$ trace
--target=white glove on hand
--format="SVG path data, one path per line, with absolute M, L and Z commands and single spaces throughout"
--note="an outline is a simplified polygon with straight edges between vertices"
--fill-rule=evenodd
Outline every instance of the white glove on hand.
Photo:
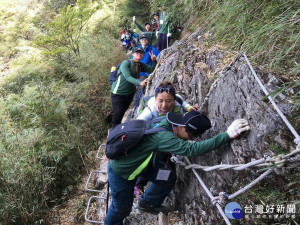
M 158 31 L 156 31 L 156 35 L 158 38 Z
M 241 133 L 245 131 L 250 130 L 250 128 L 247 120 L 243 119 L 237 119 L 232 122 L 232 124 L 228 127 L 227 132 L 228 134 L 231 139 L 237 138 L 240 134 Z
M 167 33 L 167 37 L 170 37 L 172 34 L 171 33 Z
M 136 17 L 134 15 L 133 17 L 133 21 L 135 24 L 136 20 Z

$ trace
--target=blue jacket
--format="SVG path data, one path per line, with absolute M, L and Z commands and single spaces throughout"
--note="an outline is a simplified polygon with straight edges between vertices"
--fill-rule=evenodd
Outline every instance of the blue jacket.
M 149 53 L 150 53 L 152 49 L 154 55 L 157 57 L 158 57 L 158 56 L 160 52 L 160 51 L 155 48 L 156 47 L 151 46 L 148 44 L 144 50 L 145 52 L 145 54 L 142 60 L 139 61 L 141 62 L 151 66 L 152 65 L 152 61 Z M 140 76 L 147 76 L 151 73 L 147 72 L 140 72 Z M 137 46 L 137 48 L 142 48 L 142 45 L 138 45 L 140 46 Z M 133 57 L 134 56 L 131 56 L 131 60 Z

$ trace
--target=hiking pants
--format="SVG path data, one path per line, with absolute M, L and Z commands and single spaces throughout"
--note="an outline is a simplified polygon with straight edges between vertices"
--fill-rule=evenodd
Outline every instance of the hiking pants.
M 158 50 L 161 51 L 167 48 L 167 43 L 168 37 L 167 39 L 167 34 L 163 34 L 159 33 L 158 36 Z
M 108 169 L 107 167 L 109 186 L 110 184 L 112 202 L 110 206 L 106 216 L 104 225 L 123 225 L 123 219 L 127 217 L 130 214 L 134 198 L 134 186 L 136 182 L 136 179 L 130 181 L 125 179 L 121 177 L 113 171 L 108 163 Z M 152 205 L 157 207 L 161 205 L 165 198 L 172 190 L 176 182 L 176 175 L 175 171 L 172 171 L 169 177 L 168 181 L 157 181 L 156 179 L 159 168 L 164 168 L 165 164 L 161 161 L 157 161 L 155 168 L 149 168 L 146 173 L 143 177 L 152 182 L 148 188 L 143 195 L 143 199 Z
M 111 100 L 113 111 L 112 122 L 112 126 L 114 127 L 119 124 L 120 124 L 125 113 L 128 108 L 129 108 L 130 104 L 132 101 L 134 94 L 128 95 L 120 95 L 111 93 Z

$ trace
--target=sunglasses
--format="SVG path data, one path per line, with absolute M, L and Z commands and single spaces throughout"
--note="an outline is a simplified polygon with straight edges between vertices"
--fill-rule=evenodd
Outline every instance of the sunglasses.
M 156 93 L 164 93 L 162 92 L 171 93 L 175 93 L 175 91 L 174 87 L 157 87 L 155 90 Z

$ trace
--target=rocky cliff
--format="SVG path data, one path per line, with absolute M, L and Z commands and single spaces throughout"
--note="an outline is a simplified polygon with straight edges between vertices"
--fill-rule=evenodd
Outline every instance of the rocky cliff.
M 201 109 L 213 122 L 213 127 L 200 138 L 206 139 L 226 130 L 233 120 L 239 118 L 245 118 L 250 122 L 251 130 L 222 148 L 203 156 L 190 158 L 192 163 L 208 166 L 223 164 L 243 164 L 262 158 L 266 155 L 272 156 L 280 154 L 286 154 L 296 149 L 294 138 L 268 100 L 262 100 L 265 95 L 255 79 L 243 57 L 236 53 L 227 51 L 221 46 L 212 45 L 210 39 L 211 34 L 199 29 L 188 37 L 175 43 L 160 55 L 161 63 L 155 73 L 148 94 L 154 94 L 155 87 L 164 80 L 169 80 L 175 85 L 176 89 L 189 103 L 201 105 Z M 174 208 L 185 211 L 185 224 L 200 224 L 200 220 L 207 224 L 223 224 L 222 219 L 190 169 L 185 171 L 180 165 L 177 169 L 178 179 L 176 187 L 170 198 Z M 240 171 L 226 170 L 217 170 L 209 172 L 197 171 L 214 196 L 220 192 L 233 193 L 252 181 L 262 173 L 255 168 Z M 232 200 L 240 203 L 242 207 L 246 204 L 254 206 L 260 200 L 268 204 L 276 204 L 274 196 L 267 200 L 255 195 L 255 190 L 260 191 L 283 193 L 281 201 L 288 201 L 293 199 L 293 193 L 289 194 L 286 185 L 288 181 L 287 177 L 298 172 L 294 170 L 284 172 L 272 173 L 260 183 L 252 188 L 250 194 L 247 192 L 237 199 Z M 282 82 L 271 74 L 263 72 L 256 68 L 256 72 L 263 82 L 269 92 L 276 90 Z M 281 94 L 274 100 L 285 114 L 290 115 L 291 111 L 291 103 L 287 95 Z
M 245 164 L 264 157 L 267 155 L 271 157 L 283 154 L 287 154 L 295 149 L 294 137 L 269 101 L 264 99 L 265 95 L 252 73 L 243 56 L 238 53 L 227 51 L 224 47 L 211 44 L 211 34 L 199 29 L 186 38 L 175 42 L 172 46 L 161 53 L 159 59 L 160 63 L 153 75 L 151 84 L 146 91 L 146 95 L 153 95 L 156 87 L 164 80 L 171 81 L 176 88 L 177 93 L 181 94 L 190 104 L 199 103 L 201 111 L 211 119 L 213 127 L 199 138 L 198 141 L 206 139 L 226 130 L 234 119 L 243 118 L 248 120 L 251 128 L 249 132 L 244 133 L 238 138 L 221 148 L 203 156 L 189 158 L 192 163 L 204 166 L 211 166 L 223 164 Z M 178 165 L 177 170 L 178 179 L 176 186 L 164 204 L 171 206 L 174 210 L 168 217 L 169 224 L 224 224 L 224 221 L 191 170 Z M 254 209 L 257 204 L 272 205 L 294 201 L 299 198 L 299 171 L 294 165 L 289 168 L 277 169 L 245 193 L 232 200 L 225 201 L 222 207 L 231 201 L 239 202 L 243 210 L 246 205 L 250 206 Z M 265 171 L 254 167 L 246 170 L 236 171 L 229 169 L 206 172 L 202 170 L 196 170 L 214 197 L 221 192 L 232 194 L 251 182 Z M 158 217 L 145 213 L 140 213 L 136 208 L 135 202 L 132 212 L 124 224 L 166 224 L 158 222 Z M 269 92 L 276 90 L 281 83 L 280 79 L 255 67 L 256 72 Z M 287 93 L 278 96 L 275 100 L 281 110 L 287 115 L 292 115 L 291 109 L 292 105 Z M 252 224 L 260 220 L 250 216 L 246 221 L 245 217 L 237 222 L 243 224 Z M 274 219 L 264 218 L 264 221 L 273 221 Z M 297 129 L 297 123 L 293 120 L 293 124 Z M 178 159 L 184 161 L 183 156 Z M 291 120 L 295 116 L 290 116 Z

